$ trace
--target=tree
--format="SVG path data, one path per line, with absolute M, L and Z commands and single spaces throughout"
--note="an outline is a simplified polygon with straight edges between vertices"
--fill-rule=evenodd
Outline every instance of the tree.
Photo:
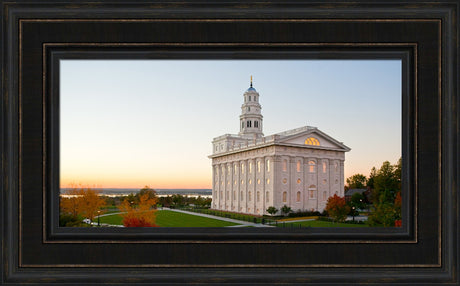
M 147 194 L 149 199 L 158 197 L 155 190 L 150 188 L 149 186 L 146 186 L 140 190 L 135 196 L 136 198 L 136 202 L 139 203 L 140 199 L 141 196 Z
M 123 225 L 126 227 L 151 227 L 158 226 L 155 224 L 156 218 L 156 214 L 157 210 L 154 208 L 159 200 L 156 197 L 150 198 L 148 193 L 145 193 L 139 197 L 139 205 L 132 204 L 130 200 L 125 199 L 119 207 L 119 209 L 124 213 L 120 215 L 123 217 Z
M 365 176 L 362 174 L 355 174 L 346 179 L 347 184 L 349 189 L 361 189 L 365 188 L 367 180 L 366 176 Z
M 271 206 L 269 207 L 268 207 L 266 211 L 273 216 L 274 215 L 278 212 L 278 209 L 276 207 L 272 206 Z
M 66 197 L 61 197 L 60 206 L 60 212 L 64 214 L 70 214 L 75 217 L 79 215 L 93 220 L 99 210 L 106 205 L 106 201 L 103 197 L 99 196 L 100 191 L 95 190 L 89 187 L 75 187 L 65 192 Z
M 369 215 L 368 222 L 370 226 L 376 226 L 381 225 L 385 227 L 387 227 L 394 226 L 397 215 L 395 207 L 395 205 L 391 203 L 387 202 L 383 202 L 378 204 L 374 204 L 374 208 L 373 212 Z
M 172 205 L 175 207 L 180 207 L 185 205 L 186 199 L 185 197 L 179 194 L 173 194 L 172 197 Z
M 366 184 L 370 189 L 374 189 L 374 179 L 377 174 L 377 171 L 375 167 L 372 167 L 369 177 Z
M 169 196 L 161 197 L 159 199 L 159 204 L 160 204 L 164 207 L 170 207 L 172 204 L 172 197 L 168 195 Z
M 344 197 L 340 197 L 336 194 L 334 194 L 334 196 L 328 198 L 325 210 L 327 211 L 329 216 L 333 218 L 336 222 L 342 222 L 346 219 L 349 212 L 350 212 L 350 208 L 347 204 Z
M 383 162 L 381 168 L 377 171 L 373 177 L 373 188 L 372 193 L 373 211 L 369 216 L 369 225 L 373 226 L 377 225 L 390 226 L 394 226 L 396 221 L 401 219 L 401 165 L 402 163 L 400 158 L 397 163 L 398 164 L 392 165 L 387 161 Z
M 83 193 L 80 199 L 81 199 L 81 214 L 86 217 L 90 219 L 92 221 L 94 218 L 96 214 L 101 208 L 105 206 L 105 199 L 101 197 L 98 196 L 99 191 L 96 191 L 89 188 L 86 189 L 86 190 L 81 193 Z
M 281 212 L 286 215 L 290 213 L 292 210 L 289 206 L 285 205 L 281 208 Z
M 366 200 L 365 196 L 361 193 L 354 193 L 351 198 L 350 203 L 351 207 L 355 207 L 355 209 L 364 209 L 366 206 L 365 200 Z
M 377 173 L 374 179 L 374 201 L 376 200 L 380 202 L 386 202 L 393 203 L 395 198 L 396 192 L 400 190 L 400 178 L 397 178 L 395 172 L 395 166 L 391 165 L 389 161 L 385 161 L 380 168 Z

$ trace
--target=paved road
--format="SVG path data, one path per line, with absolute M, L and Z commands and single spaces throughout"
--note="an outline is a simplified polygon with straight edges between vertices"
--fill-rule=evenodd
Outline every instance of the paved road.
M 368 220 L 368 216 L 362 215 L 358 215 L 360 216 L 355 216 L 354 219 L 356 221 L 364 221 Z M 353 217 L 352 216 L 348 216 L 346 220 L 348 221 L 352 221 L 353 219 Z
M 162 209 L 178 212 L 184 213 L 192 215 L 205 217 L 219 220 L 226 221 L 234 223 L 238 223 L 240 225 L 232 226 L 229 227 L 245 227 L 249 226 L 256 227 L 274 227 L 269 225 L 249 222 L 233 219 L 216 216 L 207 214 L 204 214 L 187 211 L 175 209 L 164 208 Z

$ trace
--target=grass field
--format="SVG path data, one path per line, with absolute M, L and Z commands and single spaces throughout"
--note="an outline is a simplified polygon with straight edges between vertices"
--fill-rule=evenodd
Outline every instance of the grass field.
M 156 224 L 162 227 L 221 227 L 237 225 L 237 224 L 220 220 L 203 217 L 181 213 L 176 212 L 167 210 L 159 210 L 157 213 Z M 114 225 L 122 225 L 122 217 L 117 214 L 113 214 L 115 215 L 104 216 L 100 218 L 100 222 L 109 224 Z M 94 220 L 97 222 L 97 219 Z
M 156 224 L 162 227 L 220 227 L 238 225 L 234 223 L 203 217 L 187 214 L 167 210 L 163 210 L 159 212 L 158 210 Z
M 324 221 L 311 220 L 313 221 L 292 222 L 286 222 L 284 223 L 286 228 L 294 227 L 299 227 L 300 224 L 303 227 L 368 227 L 368 225 L 366 224 L 356 224 L 340 223 L 336 223 Z M 279 227 L 283 227 L 283 223 L 278 223 L 277 226 Z

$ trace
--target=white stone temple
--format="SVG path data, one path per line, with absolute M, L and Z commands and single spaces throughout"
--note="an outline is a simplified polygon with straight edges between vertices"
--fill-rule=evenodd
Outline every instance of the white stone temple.
M 251 77 L 250 87 L 244 92 L 244 102 L 241 108 L 240 123 L 240 131 L 238 135 L 226 134 L 212 139 L 213 153 L 208 157 L 212 159 L 213 184 L 211 209 L 260 215 L 267 214 L 267 207 L 274 206 L 279 210 L 285 205 L 291 207 L 293 211 L 323 211 L 328 198 L 334 195 L 344 196 L 344 168 L 345 152 L 352 150 L 315 127 L 306 126 L 267 136 L 263 135 L 263 118 L 259 101 L 259 94 L 253 86 Z

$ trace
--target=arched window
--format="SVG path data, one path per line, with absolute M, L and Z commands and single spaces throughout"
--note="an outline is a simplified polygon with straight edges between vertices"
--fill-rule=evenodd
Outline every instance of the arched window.
M 270 160 L 267 160 L 266 162 L 266 166 L 267 172 L 270 172 Z
M 282 196 L 282 200 L 283 202 L 287 202 L 287 192 L 283 192 Z
M 251 192 L 248 192 L 248 200 L 251 201 L 252 200 L 251 196 Z
M 244 121 L 242 121 L 242 129 L 244 129 Z
M 335 172 L 338 172 L 338 164 L 336 161 L 334 164 Z
M 270 179 L 267 179 L 266 181 L 267 185 L 270 184 Z
M 234 194 L 232 194 L 233 196 L 233 200 L 236 200 L 236 192 L 234 189 L 232 193 Z
M 252 162 L 250 162 L 249 165 L 249 173 L 252 173 Z
M 325 190 L 323 193 L 323 200 L 325 201 L 327 198 L 327 193 Z
M 234 168 L 234 172 L 236 175 L 237 171 L 237 166 L 235 163 Z
M 257 196 L 256 194 L 257 198 L 256 196 L 257 202 L 260 202 L 260 193 L 261 192 L 257 191 Z
M 251 96 L 249 96 L 249 101 L 251 101 Z
M 297 162 L 297 167 L 296 165 L 297 169 L 297 172 L 301 172 L 301 163 L 299 159 Z
M 266 195 L 266 202 L 269 202 L 269 193 L 267 190 Z
M 255 128 L 260 127 L 258 125 L 258 121 L 254 121 L 254 127 L 257 127 Z
M 241 163 L 241 173 L 244 174 L 244 163 Z
M 320 145 L 319 140 L 313 137 L 310 137 L 305 140 L 305 145 L 321 146 Z
M 322 163 L 323 169 L 323 173 L 326 173 L 327 171 L 327 164 L 324 160 Z
M 244 199 L 244 194 L 242 190 L 240 193 L 240 200 L 243 201 Z
M 296 202 L 300 202 L 301 200 L 301 192 L 299 191 L 298 190 L 296 198 Z
M 314 161 L 309 161 L 309 172 L 312 173 L 316 172 L 316 162 Z
M 308 189 L 309 193 L 309 198 L 316 198 L 316 189 L 317 189 L 315 185 L 310 185 Z
M 257 163 L 257 171 L 260 172 L 260 169 L 261 165 L 259 160 Z
M 301 179 L 299 179 L 301 178 L 297 179 L 297 184 L 300 184 L 301 183 Z
M 287 170 L 287 161 L 285 158 L 283 161 L 283 171 L 286 172 Z

